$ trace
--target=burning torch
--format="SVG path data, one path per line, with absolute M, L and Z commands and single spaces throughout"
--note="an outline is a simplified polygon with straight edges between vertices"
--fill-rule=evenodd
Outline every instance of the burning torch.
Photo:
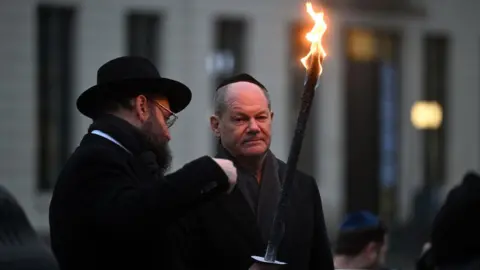
M 321 43 L 323 35 L 327 28 L 324 18 L 323 12 L 315 12 L 312 6 L 311 2 L 306 2 L 307 13 L 311 16 L 315 23 L 312 29 L 306 36 L 307 40 L 311 43 L 310 52 L 300 61 L 306 69 L 306 80 L 304 86 L 304 90 L 301 99 L 301 105 L 296 124 L 295 132 L 293 137 L 287 162 L 287 167 L 280 198 L 277 207 L 265 255 L 264 257 L 252 256 L 254 260 L 264 263 L 282 265 L 286 263 L 276 260 L 278 249 L 284 234 L 286 207 L 289 195 L 293 182 L 301 149 L 305 131 L 319 76 L 322 74 L 322 64 L 326 54 Z

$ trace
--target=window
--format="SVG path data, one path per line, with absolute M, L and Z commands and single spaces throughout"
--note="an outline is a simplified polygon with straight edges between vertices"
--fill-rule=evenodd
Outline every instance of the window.
M 423 99 L 430 101 L 435 101 L 439 103 L 443 110 L 444 117 L 441 125 L 438 129 L 424 130 L 424 153 L 425 163 L 424 177 L 425 185 L 429 187 L 440 185 L 445 181 L 445 141 L 446 117 L 445 117 L 447 109 L 446 99 L 448 72 L 448 60 L 449 42 L 448 37 L 441 35 L 435 35 L 427 34 L 424 38 L 424 73 L 425 81 Z
M 310 45 L 305 38 L 307 32 L 311 30 L 311 25 L 296 23 L 290 28 L 289 42 L 290 44 L 290 57 L 287 76 L 289 76 L 289 87 L 288 91 L 291 95 L 288 101 L 287 108 L 293 108 L 288 112 L 289 118 L 288 132 L 292 135 L 292 138 L 301 104 L 301 97 L 305 80 L 306 73 L 304 68 L 300 61 L 300 59 L 309 53 Z M 318 140 L 315 139 L 318 122 L 317 111 L 319 104 L 318 100 L 313 102 L 310 113 L 309 118 L 305 132 L 302 148 L 299 158 L 298 165 L 298 169 L 310 175 L 314 176 L 316 172 L 315 170 L 318 165 L 318 155 L 316 155 L 317 150 L 315 144 Z M 319 96 L 317 92 L 315 99 L 318 99 Z
M 377 31 L 378 64 L 379 74 L 379 106 L 378 110 L 379 122 L 379 171 L 380 197 L 379 213 L 382 219 L 386 222 L 394 222 L 396 211 L 396 189 L 398 182 L 399 162 L 398 164 L 400 136 L 400 106 L 401 95 L 400 90 L 401 75 L 400 71 L 401 67 L 401 37 L 399 32 L 392 30 Z
M 355 11 L 368 12 L 370 13 L 375 12 L 388 15 L 390 14 L 394 15 L 423 16 L 425 15 L 425 8 L 424 1 L 406 0 L 323 0 L 322 4 L 333 8 L 340 9 L 347 9 Z
M 159 61 L 159 42 L 160 20 L 160 16 L 156 14 L 152 14 L 136 12 L 131 12 L 127 17 L 127 38 L 128 50 L 127 54 L 133 56 L 140 56 L 148 59 L 158 67 Z
M 215 55 L 219 58 L 225 60 L 220 62 L 226 63 L 217 69 L 217 77 L 215 82 L 215 86 L 219 84 L 223 80 L 228 77 L 241 72 L 245 72 L 246 65 L 245 61 L 246 57 L 246 35 L 247 25 L 245 19 L 219 18 L 215 23 Z
M 214 50 L 212 70 L 215 76 L 213 90 L 225 79 L 235 74 L 246 72 L 246 46 L 247 24 L 245 20 L 240 18 L 218 18 L 215 23 L 214 30 L 215 31 Z M 214 149 L 218 150 L 219 145 L 216 138 L 214 144 Z
M 400 67 L 401 51 L 400 44 L 402 43 L 400 33 L 394 29 L 387 29 L 356 26 L 347 26 L 345 30 L 346 68 L 346 82 L 345 95 L 346 101 L 345 112 L 346 128 L 345 132 L 346 138 L 346 182 L 347 212 L 363 210 L 369 210 L 380 215 L 387 222 L 392 221 L 395 214 L 396 190 L 398 170 L 398 145 L 400 138 L 399 119 L 400 115 L 400 84 L 401 80 Z
M 72 79 L 73 65 L 72 61 L 74 28 L 74 18 L 75 12 L 73 8 L 60 6 L 48 6 L 42 5 L 37 8 L 37 80 L 38 85 L 37 102 L 38 112 L 37 116 L 38 134 L 38 185 L 40 190 L 48 190 L 52 188 L 63 165 L 70 153 L 71 138 L 72 134 L 71 117 Z

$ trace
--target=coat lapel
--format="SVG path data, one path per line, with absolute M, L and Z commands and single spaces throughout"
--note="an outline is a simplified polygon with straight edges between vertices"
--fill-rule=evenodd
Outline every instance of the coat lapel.
M 281 177 L 277 160 L 271 152 L 268 152 L 265 162 L 259 194 L 257 216 L 257 224 L 261 231 L 264 242 L 268 242 L 273 221 L 280 195 L 281 189 L 281 183 L 280 181 Z
M 127 163 L 129 167 L 133 170 L 135 178 L 142 181 L 147 180 L 151 180 L 153 181 L 160 172 L 158 168 L 158 164 L 156 162 L 156 157 L 154 153 L 149 151 L 142 152 L 138 154 L 134 155 L 131 152 L 127 151 L 119 146 L 114 142 L 104 137 L 94 134 L 89 133 L 83 138 L 81 145 L 98 144 L 104 144 L 116 149 L 119 155 L 128 155 Z
M 250 246 L 263 249 L 265 244 L 262 240 L 262 235 L 257 224 L 256 218 L 257 200 L 252 200 L 252 195 L 258 198 L 258 186 L 256 192 L 248 185 L 247 181 L 251 181 L 250 177 L 247 173 L 239 172 L 238 181 L 236 188 L 231 194 L 222 196 L 220 200 L 217 201 L 218 207 L 224 211 L 232 221 L 232 223 L 245 238 L 249 243 Z M 218 153 L 216 157 L 221 158 L 234 159 L 224 150 Z M 257 194 L 250 194 L 253 192 Z
M 239 171 L 237 187 L 233 193 L 224 197 L 219 203 L 219 207 L 223 209 L 231 217 L 234 224 L 244 235 L 253 246 L 264 248 L 268 240 L 274 216 L 280 195 L 281 189 L 281 180 L 283 173 L 275 156 L 269 151 L 267 154 L 262 176 L 261 184 L 258 186 L 256 180 L 252 180 L 250 174 Z M 220 158 L 234 159 L 224 149 L 216 155 Z M 252 181 L 257 185 L 255 189 L 252 185 Z
M 245 198 L 240 189 L 236 188 L 231 194 L 222 196 L 217 202 L 219 209 L 223 210 L 231 220 L 232 225 L 239 231 L 249 244 L 250 246 L 258 248 L 263 248 L 265 244 L 262 240 L 260 231 L 257 225 L 255 216 L 248 204 Z

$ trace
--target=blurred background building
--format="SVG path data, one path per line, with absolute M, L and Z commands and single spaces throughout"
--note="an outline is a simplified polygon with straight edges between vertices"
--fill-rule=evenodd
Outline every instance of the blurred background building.
M 199 156 L 215 153 L 215 144 L 209 128 L 208 117 L 212 112 L 212 99 L 215 86 L 223 77 L 239 72 L 249 72 L 265 84 L 270 91 L 275 113 L 272 148 L 280 158 L 286 159 L 297 113 L 305 72 L 299 60 L 309 50 L 304 35 L 313 26 L 302 1 L 281 0 L 0 0 L 0 114 L 3 126 L 0 131 L 0 181 L 18 197 L 36 228 L 42 233 L 48 234 L 48 208 L 51 191 L 60 168 L 86 131 L 90 121 L 76 111 L 75 100 L 82 91 L 95 84 L 97 68 L 105 62 L 120 55 L 141 55 L 149 58 L 158 66 L 162 75 L 180 80 L 192 88 L 194 95 L 192 104 L 183 112 L 173 130 L 174 169 Z M 326 0 L 313 5 L 325 9 L 328 28 L 324 43 L 328 54 L 321 78 L 302 153 L 300 168 L 316 177 L 321 192 L 327 225 L 332 236 L 345 212 L 366 209 L 379 214 L 395 230 L 398 240 L 426 238 L 429 223 L 446 191 L 459 182 L 466 169 L 480 169 L 480 59 L 479 0 Z

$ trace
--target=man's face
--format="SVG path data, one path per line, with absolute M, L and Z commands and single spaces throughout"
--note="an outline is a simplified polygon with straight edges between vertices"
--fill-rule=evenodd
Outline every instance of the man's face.
M 384 238 L 384 242 L 382 243 L 373 243 L 375 242 L 370 243 L 366 249 L 364 256 L 368 262 L 367 265 L 369 265 L 372 269 L 383 266 L 385 263 L 388 250 L 388 240 L 386 235 Z
M 148 107 L 149 113 L 146 119 L 142 125 L 141 129 L 150 134 L 159 142 L 166 143 L 171 139 L 169 130 L 167 124 L 166 125 L 167 120 L 171 115 L 170 110 L 170 106 L 168 100 L 164 99 L 157 99 L 155 100 L 149 100 L 150 106 Z
M 140 126 L 140 131 L 144 134 L 146 139 L 151 145 L 157 157 L 157 163 L 164 171 L 169 168 L 172 159 L 168 143 L 171 138 L 168 127 L 166 123 L 168 118 L 171 117 L 170 106 L 167 99 L 156 99 L 154 100 L 148 100 L 149 106 L 146 106 L 148 111 Z
M 271 137 L 271 126 L 273 114 L 270 110 L 268 105 L 268 101 L 262 89 L 254 84 L 246 82 L 238 82 L 230 85 L 225 96 L 226 108 L 224 112 L 219 116 L 215 115 L 211 117 L 211 126 L 216 136 L 220 138 L 223 146 L 234 156 L 261 156 L 267 151 L 270 145 Z

